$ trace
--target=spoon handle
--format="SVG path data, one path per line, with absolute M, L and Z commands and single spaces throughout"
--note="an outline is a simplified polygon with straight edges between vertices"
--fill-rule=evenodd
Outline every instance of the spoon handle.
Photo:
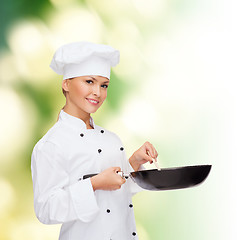
M 154 160 L 153 162 L 159 172 L 160 170 L 161 172 L 161 168 L 159 167 L 158 162 Z
M 160 169 L 158 162 L 157 161 L 157 159 L 152 158 L 149 151 L 148 150 L 148 154 L 153 160 L 153 162 L 158 171 L 161 171 L 161 167 Z

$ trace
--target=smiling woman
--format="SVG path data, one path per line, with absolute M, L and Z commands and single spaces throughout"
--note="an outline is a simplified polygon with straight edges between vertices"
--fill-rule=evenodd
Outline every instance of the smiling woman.
M 117 173 L 121 171 L 127 172 L 141 170 L 144 163 L 156 161 L 158 154 L 152 144 L 148 142 L 144 143 L 128 160 L 122 143 L 117 135 L 96 125 L 90 115 L 96 112 L 106 99 L 110 78 L 110 67 L 117 65 L 119 61 L 119 51 L 109 46 L 83 42 L 78 42 L 65 45 L 57 50 L 50 65 L 55 72 L 63 76 L 62 87 L 66 100 L 66 104 L 60 112 L 58 122 L 38 141 L 33 150 L 31 163 L 34 193 L 35 212 L 41 222 L 47 224 L 62 223 L 60 239 L 67 240 L 82 239 L 86 240 L 95 239 L 121 239 L 125 240 L 138 239 L 131 196 L 135 193 L 142 190 L 130 179 L 126 180 Z M 83 179 L 84 175 L 97 172 L 100 174 L 87 179 Z
M 64 89 L 66 97 L 66 106 L 64 107 L 64 111 L 73 113 L 73 115 L 79 117 L 84 120 L 88 114 L 96 112 L 98 108 L 102 105 L 107 96 L 107 90 L 109 81 L 106 77 L 98 76 L 82 76 L 69 79 L 63 80 L 62 84 L 62 88 Z

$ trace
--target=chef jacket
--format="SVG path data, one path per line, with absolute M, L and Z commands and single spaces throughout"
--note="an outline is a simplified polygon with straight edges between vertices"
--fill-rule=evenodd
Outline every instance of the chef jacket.
M 130 178 L 122 185 L 120 189 L 111 191 L 99 190 L 93 191 L 92 185 L 89 178 L 83 180 L 83 175 L 94 173 L 99 173 L 110 167 L 119 167 L 126 173 L 134 171 L 126 157 L 125 151 L 123 145 L 117 135 L 96 125 L 91 117 L 90 122 L 94 129 L 87 129 L 85 122 L 76 117 L 72 116 L 61 110 L 58 121 L 49 130 L 36 144 L 33 150 L 31 158 L 31 165 L 34 194 L 34 207 L 37 218 L 44 224 L 53 224 L 62 223 L 59 239 L 62 240 L 125 240 L 138 239 L 135 223 L 132 200 L 132 195 L 142 190 L 139 186 L 134 183 Z

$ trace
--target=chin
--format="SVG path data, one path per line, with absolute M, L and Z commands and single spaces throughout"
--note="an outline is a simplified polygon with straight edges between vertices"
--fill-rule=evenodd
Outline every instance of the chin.
M 90 114 L 95 113 L 98 109 L 95 109 L 93 110 L 86 111 Z

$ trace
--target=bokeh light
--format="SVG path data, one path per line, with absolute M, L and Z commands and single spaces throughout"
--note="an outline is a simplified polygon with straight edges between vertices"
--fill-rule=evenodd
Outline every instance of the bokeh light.
M 141 192 L 134 197 L 134 207 L 138 233 L 141 240 L 163 239 L 168 240 L 214 240 L 234 240 L 237 233 L 235 225 L 237 213 L 236 203 L 237 199 L 236 159 L 237 127 L 236 65 L 237 45 L 236 15 L 237 3 L 233 0 L 206 1 L 122 0 L 87 0 L 83 1 L 71 0 L 44 0 L 35 2 L 10 0 L 2 5 L 1 19 L 2 33 L 0 40 L 0 107 L 1 111 L 0 126 L 0 188 L 2 195 L 0 199 L 0 240 L 31 239 L 58 239 L 60 225 L 43 225 L 35 218 L 33 206 L 33 196 L 30 167 L 30 158 L 33 147 L 56 121 L 58 113 L 64 104 L 65 99 L 61 91 L 62 77 L 56 75 L 49 67 L 54 51 L 63 44 L 75 41 L 91 41 L 110 45 L 120 50 L 121 58 L 120 64 L 113 69 L 108 97 L 102 108 L 93 116 L 96 123 L 118 134 L 123 142 L 128 157 L 146 141 L 150 141 L 159 151 L 159 162 L 162 167 L 208 164 L 213 164 L 212 172 L 204 184 L 193 189 L 162 192 Z M 147 169 L 154 165 L 146 164 Z

